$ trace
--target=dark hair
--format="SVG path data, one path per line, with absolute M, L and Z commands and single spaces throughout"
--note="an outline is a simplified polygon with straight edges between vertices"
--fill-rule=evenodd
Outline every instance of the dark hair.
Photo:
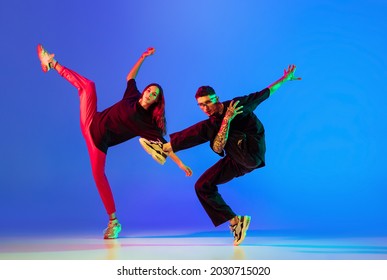
M 166 128 L 165 107 L 165 101 L 162 87 L 158 84 L 156 83 L 152 83 L 148 85 L 147 85 L 143 92 L 147 89 L 152 86 L 156 86 L 159 90 L 159 95 L 158 93 L 157 101 L 149 108 L 152 112 L 152 118 L 156 125 L 161 131 L 163 136 L 166 135 Z
M 195 97 L 196 99 L 200 97 L 211 95 L 214 95 L 215 93 L 214 89 L 210 86 L 202 86 L 200 87 L 199 87 L 195 95 Z

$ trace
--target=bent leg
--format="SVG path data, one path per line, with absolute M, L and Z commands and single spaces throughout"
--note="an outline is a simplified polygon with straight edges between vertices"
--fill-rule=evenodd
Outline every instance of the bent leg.
M 198 180 L 195 185 L 195 190 L 200 202 L 208 215 L 215 226 L 218 226 L 235 217 L 236 215 L 224 200 L 218 191 L 218 184 L 223 184 L 235 178 L 243 175 L 251 171 L 253 169 L 246 169 L 240 166 L 234 161 L 230 157 L 226 156 L 220 160 L 206 171 Z
M 261 141 L 261 148 L 256 141 L 249 141 L 246 134 L 242 132 L 238 133 L 234 133 L 229 138 L 227 142 L 226 150 L 227 154 L 233 158 L 237 163 L 249 169 L 255 169 L 264 166 L 264 160 L 263 160 L 265 152 L 265 147 L 264 140 Z M 254 146 L 250 148 L 249 143 Z

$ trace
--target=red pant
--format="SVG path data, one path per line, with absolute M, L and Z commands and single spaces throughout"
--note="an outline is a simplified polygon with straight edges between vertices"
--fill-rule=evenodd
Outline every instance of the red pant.
M 82 133 L 86 142 L 90 159 L 94 179 L 99 193 L 105 208 L 109 215 L 116 212 L 115 204 L 110 185 L 105 174 L 105 170 L 106 154 L 101 151 L 95 146 L 90 133 L 90 126 L 97 111 L 97 98 L 95 84 L 91 81 L 71 70 L 62 66 L 63 67 L 59 73 L 63 77 L 78 89 L 80 100 L 80 121 Z

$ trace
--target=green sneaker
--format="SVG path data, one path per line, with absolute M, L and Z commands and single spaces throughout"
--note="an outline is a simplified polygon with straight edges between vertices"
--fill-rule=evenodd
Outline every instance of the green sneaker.
M 108 226 L 104 231 L 104 239 L 116 239 L 121 230 L 121 224 L 117 221 L 119 220 L 115 219 L 109 221 Z

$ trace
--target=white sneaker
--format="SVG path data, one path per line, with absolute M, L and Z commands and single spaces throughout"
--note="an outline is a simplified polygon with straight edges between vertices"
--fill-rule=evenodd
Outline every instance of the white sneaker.
M 44 49 L 42 45 L 39 44 L 37 47 L 37 51 L 39 59 L 41 63 L 41 65 L 43 72 L 47 72 L 51 69 L 54 68 L 53 61 L 54 63 L 54 54 L 50 54 Z
M 245 237 L 250 223 L 251 217 L 249 216 L 238 216 L 238 223 L 234 225 L 230 225 L 230 229 L 234 236 L 234 246 L 239 246 L 237 245 L 241 244 Z
M 155 161 L 162 165 L 166 162 L 167 154 L 163 151 L 162 146 L 163 148 L 163 144 L 160 140 L 156 141 L 148 140 L 144 138 L 140 138 L 139 141 L 141 145 L 148 154 L 150 154 Z

